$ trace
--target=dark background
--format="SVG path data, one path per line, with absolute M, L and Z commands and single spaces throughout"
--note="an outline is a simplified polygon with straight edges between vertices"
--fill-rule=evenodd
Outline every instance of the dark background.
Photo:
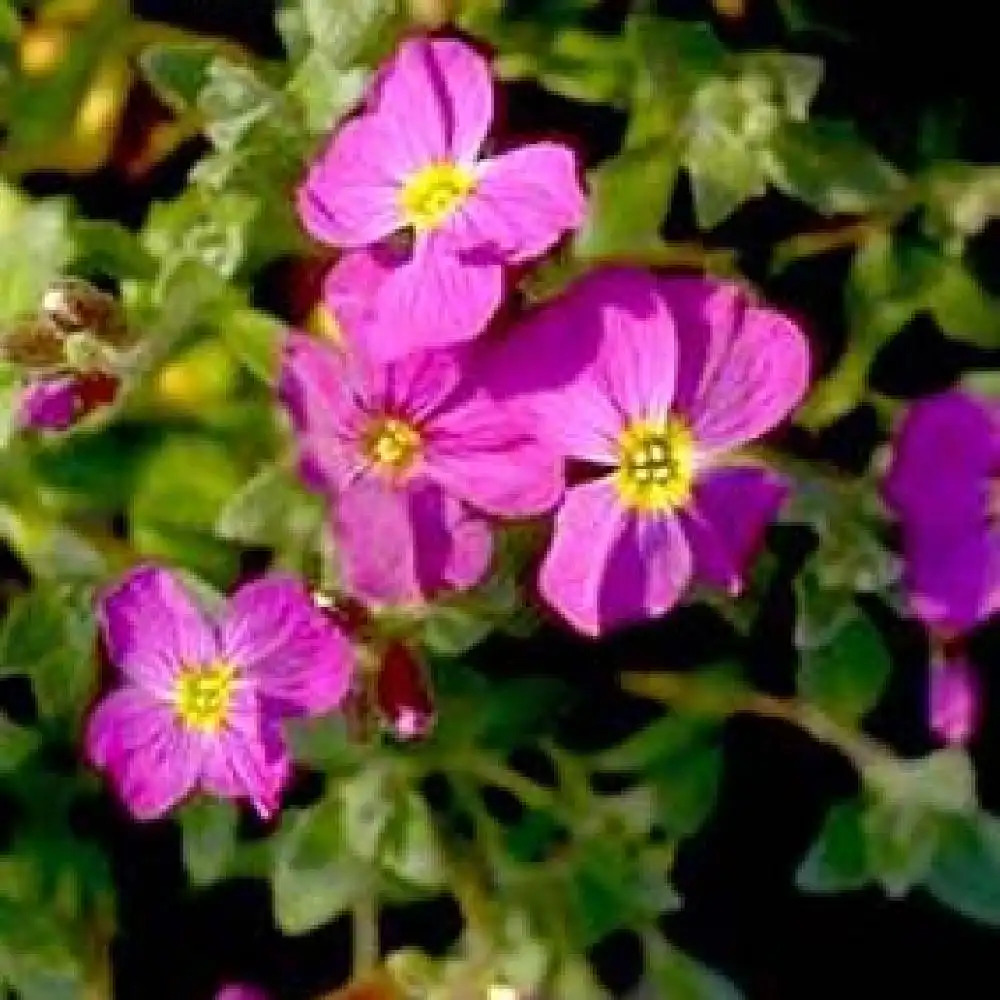
M 821 1000 L 854 996 L 972 996 L 996 974 L 997 933 L 950 914 L 920 894 L 892 902 L 874 890 L 824 898 L 803 896 L 794 890 L 793 875 L 832 801 L 855 792 L 855 776 L 836 755 L 779 723 L 740 718 L 726 730 L 726 769 L 717 809 L 707 825 L 682 851 L 675 879 L 687 905 L 663 922 L 671 941 L 733 979 L 751 1000 Z M 810 8 L 838 31 L 790 35 L 772 2 L 748 0 L 747 16 L 736 23 L 712 19 L 729 45 L 752 48 L 771 45 L 821 54 L 828 62 L 817 110 L 854 119 L 888 156 L 905 168 L 915 165 L 920 121 L 933 111 L 952 134 L 953 158 L 1000 163 L 1000 118 L 997 114 L 995 38 L 987 6 L 966 0 L 936 6 L 823 2 Z M 340 983 L 348 972 L 349 936 L 346 920 L 304 938 L 284 939 L 273 930 L 267 886 L 247 881 L 200 893 L 186 889 L 177 832 L 167 823 L 144 828 L 129 823 L 109 806 L 91 820 L 112 845 L 120 894 L 120 936 L 114 949 L 118 1000 L 205 1000 L 226 980 L 256 981 L 284 1000 L 298 1000 Z M 628 661 L 725 651 L 737 641 L 705 610 L 690 610 L 586 648 L 553 626 L 531 641 L 531 658 L 580 685 L 583 704 L 602 707 L 578 713 L 567 722 L 574 738 L 599 744 L 621 729 L 638 709 L 615 692 L 613 671 Z M 773 195 L 745 207 L 707 240 L 740 248 L 745 269 L 775 300 L 811 317 L 818 355 L 830 361 L 843 340 L 841 295 L 848 257 L 835 254 L 791 269 L 778 281 L 765 281 L 766 253 L 775 240 L 820 221 L 796 203 Z M 969 367 L 995 367 L 1000 357 L 949 343 L 928 320 L 916 320 L 880 358 L 873 377 L 880 391 L 907 397 L 943 388 Z M 806 544 L 792 529 L 773 529 L 770 539 L 783 568 L 744 653 L 757 684 L 778 694 L 791 692 L 794 669 L 791 579 Z M 201 147 L 192 143 L 150 177 L 128 187 L 113 166 L 82 180 L 37 175 L 27 182 L 37 193 L 72 192 L 86 213 L 138 224 L 151 200 L 176 194 Z M 923 721 L 924 644 L 919 629 L 874 607 L 897 663 L 891 688 L 871 726 L 905 753 L 929 749 Z M 575 135 L 590 165 L 615 152 L 625 125 L 620 115 L 519 86 L 510 94 L 509 123 L 518 131 L 568 132 Z M 234 37 L 265 55 L 280 55 L 268 0 L 135 0 L 140 15 Z M 791 437 L 790 446 L 849 471 L 863 469 L 878 439 L 874 415 L 860 409 L 815 441 Z M 455 910 L 443 902 L 389 911 L 383 916 L 383 947 L 417 943 L 442 949 L 460 928 Z M 974 746 L 986 805 L 1000 810 L 995 714 L 987 707 L 985 726 Z M 638 958 L 631 940 L 614 937 L 595 950 L 594 958 L 608 984 L 628 988 Z M 989 228 L 973 248 L 984 282 L 1000 291 L 1000 234 Z M 973 642 L 989 706 L 999 630 L 985 629 Z M 666 228 L 672 238 L 696 237 L 689 192 L 680 184 Z M 497 641 L 478 653 L 481 669 L 499 672 L 525 657 L 523 648 Z M 671 16 L 713 18 L 707 5 L 690 0 L 664 0 L 657 6 Z M 629 4 L 610 0 L 593 15 L 596 28 L 616 31 Z M 261 296 L 280 302 L 282 288 L 262 288 Z

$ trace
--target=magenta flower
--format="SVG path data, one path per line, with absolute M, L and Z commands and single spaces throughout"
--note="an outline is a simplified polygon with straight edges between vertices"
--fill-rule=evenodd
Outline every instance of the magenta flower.
M 341 292 L 354 299 L 350 286 L 361 267 L 369 281 L 363 311 L 348 331 L 364 339 L 372 355 L 388 361 L 420 348 L 449 345 L 475 338 L 496 311 L 503 297 L 504 265 L 525 263 L 549 250 L 564 233 L 580 225 L 586 209 L 573 152 L 563 145 L 543 141 L 492 157 L 480 157 L 494 114 L 494 92 L 487 63 L 474 49 L 454 38 L 415 38 L 404 42 L 391 62 L 379 73 L 362 113 L 342 127 L 311 170 L 299 193 L 299 210 L 305 227 L 320 241 L 348 249 L 328 287 L 328 303 L 341 323 Z M 386 239 L 401 232 L 411 235 L 407 248 Z
M 290 764 L 279 723 L 286 717 L 324 713 L 340 705 L 349 685 L 353 657 L 347 641 L 310 600 L 302 585 L 289 577 L 274 575 L 245 585 L 229 601 L 218 619 L 210 619 L 196 606 L 175 576 L 159 567 L 135 568 L 100 600 L 99 617 L 108 652 L 125 683 L 100 701 L 87 724 L 86 747 L 93 765 L 107 771 L 122 800 L 137 819 L 159 818 L 196 789 L 224 798 L 248 799 L 265 819 L 276 810 L 281 789 L 289 776 Z
M 269 1000 L 268 994 L 257 987 L 243 984 L 232 984 L 222 988 L 216 996 L 215 1000 Z
M 554 537 L 539 576 L 542 596 L 583 633 L 595 635 L 620 624 L 662 614 L 676 603 L 693 577 L 737 593 L 745 569 L 786 492 L 783 481 L 773 473 L 736 459 L 733 452 L 777 425 L 797 404 L 807 387 L 809 360 L 806 338 L 788 318 L 755 303 L 738 286 L 700 278 L 661 278 L 636 270 L 610 269 L 588 276 L 512 334 L 491 362 L 488 377 L 498 398 L 522 398 L 531 405 L 540 437 L 580 467 L 580 483 L 569 488 L 557 515 Z
M 333 499 L 333 518 L 345 584 L 356 596 L 369 601 L 416 602 L 440 590 L 469 588 L 485 575 L 490 557 L 491 537 L 487 515 L 518 517 L 540 514 L 554 507 L 562 492 L 560 460 L 534 438 L 524 409 L 515 404 L 497 405 L 460 377 L 465 365 L 457 352 L 423 352 L 382 366 L 328 347 L 298 333 L 287 340 L 280 391 L 298 433 L 304 478 Z
M 891 467 L 885 483 L 885 497 L 900 521 L 905 560 L 905 579 L 913 612 L 924 622 L 941 632 L 958 632 L 969 629 L 991 615 L 1000 605 L 1000 533 L 994 503 L 996 477 L 1000 472 L 1000 425 L 994 408 L 954 390 L 913 404 L 897 433 Z
M 928 702 L 929 725 L 932 732 L 947 745 L 965 745 L 975 734 L 979 721 L 979 696 L 975 673 L 966 659 L 960 655 L 939 654 L 935 656 L 930 667 Z
M 36 430 L 66 430 L 94 410 L 113 403 L 120 387 L 120 381 L 114 376 L 98 372 L 63 375 L 31 382 L 22 391 L 19 407 L 19 423 L 24 427 Z

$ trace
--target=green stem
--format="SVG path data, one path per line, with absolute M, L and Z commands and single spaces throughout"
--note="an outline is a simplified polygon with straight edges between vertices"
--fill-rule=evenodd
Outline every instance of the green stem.
M 363 894 L 354 905 L 353 912 L 353 964 L 352 975 L 354 980 L 360 980 L 370 973 L 378 966 L 379 958 L 378 905 L 373 890 Z
M 797 727 L 817 741 L 838 751 L 861 773 L 873 765 L 896 757 L 890 749 L 862 733 L 853 731 L 835 722 L 811 706 L 797 699 L 788 699 L 747 691 L 722 690 L 705 684 L 697 674 L 659 673 L 625 673 L 622 678 L 622 686 L 626 691 L 698 714 L 723 718 L 739 714 L 749 714 L 764 718 L 778 720 Z

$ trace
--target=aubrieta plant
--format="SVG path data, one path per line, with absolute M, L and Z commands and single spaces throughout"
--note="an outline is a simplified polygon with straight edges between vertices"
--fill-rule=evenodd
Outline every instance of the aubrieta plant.
M 338 998 L 342 1000 L 735 1000 L 742 988 L 669 941 L 678 858 L 712 812 L 725 765 L 721 734 L 738 714 L 794 728 L 855 769 L 856 792 L 832 806 L 795 879 L 805 893 L 880 888 L 893 900 L 920 891 L 972 920 L 1000 928 L 1000 820 L 981 806 L 971 756 L 989 716 L 984 656 L 1000 599 L 1000 411 L 988 370 L 913 392 L 887 392 L 878 379 L 894 336 L 921 321 L 996 362 L 1000 312 L 966 250 L 1000 211 L 1000 173 L 931 150 L 876 150 L 855 126 L 811 111 L 825 68 L 799 31 L 823 32 L 796 0 L 783 3 L 788 51 L 722 44 L 744 4 L 705 4 L 705 22 L 670 18 L 667 3 L 281 0 L 272 12 L 282 48 L 265 58 L 233 39 L 141 19 L 123 0 L 42 0 L 0 7 L 0 609 L 0 999 L 37 1000 Z M 267 885 L 276 931 L 289 937 L 342 927 L 351 970 L 337 952 L 314 986 L 288 983 L 257 955 L 241 969 L 198 955 L 198 975 L 128 984 L 114 958 L 129 941 L 145 846 L 165 832 L 195 893 L 239 879 Z M 379 940 L 390 908 L 424 900 L 452 916 L 404 943 Z M 596 948 L 614 935 L 639 945 L 611 976 Z M 848 461 L 836 450 L 862 412 L 874 428 Z M 923 712 L 877 712 L 891 679 Z M 822 298 L 835 257 L 844 282 L 842 310 Z M 794 222 L 755 232 L 758 208 Z M 758 670 L 761 634 L 780 667 Z M 115 194 L 97 211 L 94 194 L 111 176 Z M 773 613 L 791 595 L 795 621 Z

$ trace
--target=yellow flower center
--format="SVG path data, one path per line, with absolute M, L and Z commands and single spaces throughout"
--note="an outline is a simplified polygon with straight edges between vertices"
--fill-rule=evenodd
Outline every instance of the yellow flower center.
M 653 420 L 637 420 L 625 428 L 618 441 L 619 465 L 614 478 L 621 500 L 627 507 L 643 511 L 665 511 L 684 505 L 690 498 L 694 480 L 694 451 L 692 434 L 684 423 L 672 417 Z
M 408 423 L 396 417 L 382 416 L 375 419 L 369 428 L 364 440 L 364 450 L 366 455 L 376 467 L 389 474 L 398 476 L 406 471 L 419 456 L 421 441 L 418 431 Z
M 418 231 L 425 231 L 437 228 L 455 211 L 474 189 L 476 181 L 474 175 L 466 168 L 450 162 L 438 162 L 425 167 L 407 180 L 400 191 L 399 200 L 406 224 Z
M 223 726 L 227 718 L 235 685 L 236 672 L 233 666 L 223 661 L 219 661 L 202 668 L 194 667 L 184 669 L 176 681 L 175 704 L 178 715 L 186 727 L 206 733 L 217 733 Z

